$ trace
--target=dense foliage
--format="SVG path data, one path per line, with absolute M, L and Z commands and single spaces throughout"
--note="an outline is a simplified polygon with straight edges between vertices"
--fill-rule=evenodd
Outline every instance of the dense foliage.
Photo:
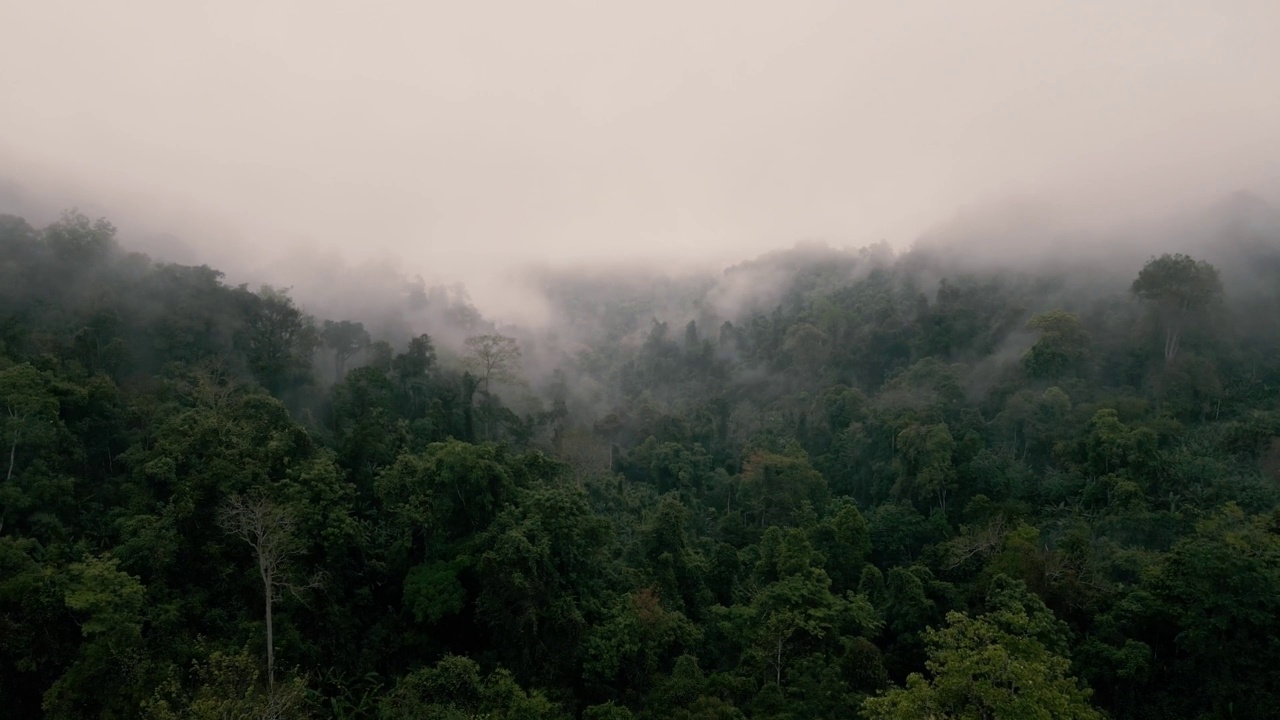
M 469 310 L 452 326 L 372 336 L 360 318 L 314 320 L 283 291 L 229 286 L 214 269 L 160 264 L 120 249 L 112 225 L 72 213 L 43 229 L 0 215 L 0 707 L 12 718 L 751 718 L 1266 718 L 1280 708 L 1280 235 L 1238 230 L 1200 256 L 1170 253 L 1130 267 L 1104 261 L 1078 269 L 1000 270 L 937 250 L 840 252 L 797 248 L 730 269 L 723 278 L 617 282 L 562 276 L 547 282 L 558 323 L 545 333 L 492 327 Z

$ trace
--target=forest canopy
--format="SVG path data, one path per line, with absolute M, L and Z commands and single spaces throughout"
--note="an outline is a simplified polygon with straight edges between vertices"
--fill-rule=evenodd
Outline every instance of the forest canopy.
M 110 222 L 71 212 L 46 227 L 0 215 L 0 701 L 11 718 L 679 718 L 695 720 L 834 718 L 1263 719 L 1280 707 L 1280 223 L 1235 223 L 1191 246 L 1172 246 L 1132 265 L 1097 256 L 1068 267 L 957 263 L 949 248 L 784 251 L 733 267 L 721 277 L 611 281 L 571 273 L 545 278 L 550 328 L 502 328 L 451 294 L 419 288 L 376 316 L 314 317 L 286 289 L 229 285 L 217 269 L 169 264 L 126 250 Z

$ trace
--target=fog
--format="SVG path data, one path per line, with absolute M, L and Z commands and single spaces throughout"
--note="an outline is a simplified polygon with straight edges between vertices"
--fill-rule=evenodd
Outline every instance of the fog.
M 317 263 L 391 269 L 435 283 L 464 282 L 478 307 L 495 318 L 529 322 L 546 318 L 547 305 L 530 302 L 525 267 L 652 267 L 674 272 L 721 268 L 807 238 L 856 248 L 882 241 L 902 250 L 920 237 L 966 237 L 991 256 L 1024 247 L 1022 235 L 998 244 L 998 232 L 954 232 L 954 227 L 983 228 L 988 207 L 1027 207 L 1047 248 L 1064 232 L 1142 222 L 1246 188 L 1273 198 L 1280 187 L 1280 4 L 1266 0 L 1047 2 L 991 0 L 897 3 L 727 1 L 618 3 L 581 2 L 220 2 L 0 0 L 0 210 L 38 217 L 71 204 L 111 217 L 126 236 L 155 256 L 225 267 L 230 275 L 293 285 L 314 306 L 325 287 L 302 288 Z

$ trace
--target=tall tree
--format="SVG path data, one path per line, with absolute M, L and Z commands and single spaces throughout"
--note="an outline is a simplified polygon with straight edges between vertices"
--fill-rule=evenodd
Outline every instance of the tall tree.
M 1164 352 L 1166 363 L 1172 363 L 1178 353 L 1182 336 L 1190 320 L 1222 294 L 1222 284 L 1217 269 L 1205 261 L 1198 261 L 1185 254 L 1163 254 L 1147 262 L 1131 285 L 1131 292 L 1138 297 L 1153 303 L 1165 333 Z
M 479 377 L 485 393 L 489 394 L 491 382 L 496 381 L 500 383 L 515 381 L 518 376 L 521 357 L 521 351 L 516 339 L 499 334 L 487 334 L 467 338 L 465 342 L 468 352 L 466 360 L 468 368 Z
M 334 358 L 335 383 L 340 382 L 345 375 L 347 362 L 356 354 L 368 347 L 371 338 L 362 323 L 349 321 L 334 322 L 326 320 L 321 330 L 320 337 L 325 346 L 333 352 Z
M 426 334 L 421 334 L 409 340 L 408 346 L 404 352 L 396 355 L 390 364 L 398 387 L 401 411 L 407 417 L 413 419 L 419 418 L 426 413 L 428 402 L 428 383 L 431 378 L 436 360 L 436 353 L 430 337 Z
M 264 496 L 232 496 L 224 507 L 220 520 L 223 528 L 251 545 L 256 559 L 260 578 L 263 585 L 268 687 L 274 692 L 275 685 L 274 605 L 279 600 L 283 589 L 298 592 L 301 588 L 289 580 L 287 564 L 289 559 L 301 551 L 294 535 L 294 520 L 289 512 Z M 306 587 L 316 587 L 321 579 L 317 576 L 312 578 Z
M 43 233 L 43 239 L 60 260 L 79 269 L 86 268 L 94 263 L 99 262 L 116 249 L 116 228 L 103 217 L 93 221 L 75 209 L 64 213 L 60 219 L 46 228 Z
M 6 470 L 3 478 L 7 481 L 12 479 L 15 471 L 18 447 L 22 442 L 46 436 L 52 431 L 58 419 L 58 400 L 47 392 L 47 379 L 33 366 L 26 363 L 0 369 L 0 401 L 3 405 L 3 413 L 0 417 L 0 425 L 4 430 L 4 438 L 8 446 Z
M 316 336 L 312 318 L 301 311 L 284 292 L 264 285 L 256 295 L 243 288 L 241 298 L 244 305 L 245 330 L 241 336 L 242 344 L 251 368 L 261 383 L 274 393 L 278 393 L 306 376 L 310 369 L 310 360 L 316 344 Z

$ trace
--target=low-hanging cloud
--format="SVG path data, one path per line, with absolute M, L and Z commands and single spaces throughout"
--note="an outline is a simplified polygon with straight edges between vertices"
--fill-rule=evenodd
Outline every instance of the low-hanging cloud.
M 1109 227 L 1244 188 L 1276 196 L 1280 181 L 1280 48 L 1274 41 L 1280 5 L 1266 1 L 1154 3 L 1143 0 L 870 4 L 833 0 L 594 3 L 572 0 L 427 3 L 393 0 L 378 3 L 121 0 L 106 4 L 51 0 L 5 5 L 6 40 L 0 47 L 0 169 L 8 205 L 99 208 L 152 254 L 220 266 L 236 276 L 286 263 L 299 252 L 335 253 L 353 267 L 386 262 L 431 284 L 465 281 L 480 308 L 521 322 L 549 310 L 530 304 L 518 271 L 532 261 L 562 267 L 720 268 L 809 236 L 857 248 L 885 239 L 899 250 L 959 209 L 1017 197 L 1048 203 L 1074 222 Z M 1059 241 L 1072 228 L 1047 227 L 1044 243 Z

